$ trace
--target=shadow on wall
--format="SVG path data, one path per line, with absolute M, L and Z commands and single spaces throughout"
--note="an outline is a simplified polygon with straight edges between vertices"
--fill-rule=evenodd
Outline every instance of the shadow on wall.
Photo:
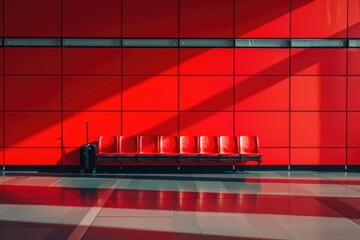
M 6 146 L 16 146 L 16 144 L 33 135 L 39 134 L 41 139 L 41 133 L 45 132 L 50 129 L 55 125 L 56 130 L 51 130 L 51 135 L 56 139 L 51 146 L 61 147 L 61 130 L 61 118 L 51 116 L 38 119 L 34 119 L 34 127 L 30 128 L 25 128 L 23 132 L 10 131 L 11 135 L 10 142 L 7 138 Z M 203 120 L 212 117 L 217 112 L 203 112 L 200 114 L 194 114 L 190 117 L 184 116 L 188 113 L 180 113 L 180 116 L 172 117 L 166 121 L 161 123 L 154 127 L 144 130 L 143 134 L 156 134 L 165 128 L 170 129 L 177 129 L 173 134 L 177 134 L 177 132 L 199 123 Z M 100 103 L 114 96 L 119 95 L 120 90 L 117 82 L 114 80 L 104 81 L 104 87 L 108 88 L 112 92 L 104 91 L 98 91 L 98 88 L 89 88 L 89 91 L 79 95 L 78 99 L 86 99 L 86 102 L 82 102 L 77 108 L 86 108 L 90 109 Z M 276 81 L 269 83 L 264 82 L 260 85 L 254 85 L 254 77 L 250 77 L 234 86 L 239 89 L 246 89 L 238 96 L 236 96 L 236 102 L 240 102 L 245 99 L 272 86 L 286 79 L 286 76 L 282 77 L 277 77 Z M 150 52 L 147 59 L 146 54 L 142 55 L 141 61 L 147 61 L 154 65 L 150 68 L 157 70 L 152 72 L 144 67 L 144 74 L 150 74 L 167 73 L 171 68 L 174 73 L 178 71 L 174 67 L 177 63 L 177 59 L 173 56 L 177 56 L 177 49 L 175 49 L 171 58 L 161 61 L 162 57 L 153 62 L 153 56 Z M 233 92 L 233 87 L 219 93 L 189 109 L 190 111 L 214 104 L 218 105 L 219 109 L 229 107 L 228 103 L 220 101 Z M 315 59 L 313 55 L 310 63 L 307 58 L 307 51 L 305 50 L 291 57 L 293 62 L 298 60 L 301 63 L 296 71 L 301 71 L 302 68 L 306 68 L 314 64 L 324 61 L 319 55 Z M 271 16 L 267 15 L 260 21 L 251 21 L 252 29 L 260 26 L 287 13 L 284 9 L 278 11 Z M 123 84 L 122 92 L 144 82 L 149 78 L 146 75 L 138 78 L 130 84 Z M 265 74 L 273 69 L 279 68 L 282 65 L 287 64 L 289 60 L 287 59 L 265 70 L 257 75 Z M 21 125 L 32 125 L 29 122 L 20 116 L 17 119 L 15 115 L 14 123 Z M 78 126 L 77 131 L 79 136 L 85 141 L 85 129 L 84 124 Z M 76 155 L 78 156 L 78 150 L 67 152 L 63 157 L 70 159 Z M 79 114 L 74 107 L 74 112 L 66 113 L 64 121 L 74 115 Z M 187 120 L 178 128 L 178 118 L 186 118 Z M 131 49 L 123 49 L 123 54 L 131 54 Z M 80 76 L 78 82 L 73 86 L 82 86 L 82 81 Z M 202 54 L 206 53 L 207 49 L 201 49 L 196 54 Z M 226 131 L 231 134 L 233 132 L 232 125 L 229 121 L 230 128 Z M 181 60 L 186 61 L 192 58 L 196 57 L 196 55 L 188 55 L 188 58 Z M 249 5 L 250 9 L 256 8 L 256 4 L 254 5 Z M 244 32 L 250 31 L 250 28 L 241 30 Z M 304 1 L 304 5 L 312 1 Z M 117 86 L 110 89 L 109 86 Z M 61 160 L 57 163 L 61 165 Z M 96 133 L 93 135 L 101 135 Z

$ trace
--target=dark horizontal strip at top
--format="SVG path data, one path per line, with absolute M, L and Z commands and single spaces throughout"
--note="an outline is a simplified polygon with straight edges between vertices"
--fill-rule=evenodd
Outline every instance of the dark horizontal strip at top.
M 178 47 L 178 39 L 122 39 L 122 43 L 123 47 Z
M 64 38 L 62 42 L 63 46 L 66 47 L 121 47 L 121 39 L 117 38 Z
M 291 46 L 290 41 L 290 39 L 236 39 L 235 42 L 235 46 L 238 47 L 247 47 L 245 48 L 252 47 L 257 47 L 276 48 L 282 48 L 280 47 L 288 48 Z
M 313 47 L 315 48 L 319 47 L 334 48 L 342 48 L 347 47 L 347 39 L 291 39 L 291 47 L 311 48 Z
M 234 39 L 180 39 L 180 47 L 209 47 L 213 48 L 220 47 L 218 48 L 229 47 L 234 47 Z
M 17 37 L 15 38 L 0 38 L 0 46 L 11 47 L 120 47 L 157 48 L 161 47 L 168 48 L 222 48 L 294 48 L 360 48 L 360 39 L 286 39 L 288 38 L 278 39 L 207 39 L 191 38 L 184 39 L 172 38 L 166 39 L 140 38 L 86 38 L 27 38 Z
M 352 48 L 359 48 L 360 46 L 360 39 L 349 39 L 349 45 L 348 46 Z
M 61 47 L 61 38 L 5 38 L 4 41 L 4 45 L 7 46 L 20 46 L 39 47 L 53 47 L 51 46 L 57 47 Z

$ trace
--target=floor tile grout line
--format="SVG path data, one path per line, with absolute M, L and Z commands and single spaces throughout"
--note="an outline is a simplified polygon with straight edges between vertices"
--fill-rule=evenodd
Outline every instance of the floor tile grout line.
M 63 180 L 65 177 L 62 177 L 53 183 L 48 186 L 51 187 Z
M 89 211 L 85 216 L 83 219 L 76 227 L 68 238 L 70 240 L 75 240 L 82 239 L 89 228 L 95 219 L 98 214 L 101 210 L 112 194 L 116 188 L 116 187 L 120 182 L 122 178 L 122 177 L 118 179 L 114 179 L 110 187 L 106 188 L 110 190 L 107 197 L 103 199 L 101 199 L 101 203 L 96 204 L 96 206 L 91 207 Z

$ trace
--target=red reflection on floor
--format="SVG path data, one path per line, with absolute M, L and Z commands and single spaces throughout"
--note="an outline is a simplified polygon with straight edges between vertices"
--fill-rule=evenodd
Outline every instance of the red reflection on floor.
M 62 187 L 25 186 L 7 185 L 0 185 L 0 204 L 15 204 L 82 207 L 86 206 L 93 207 L 99 207 L 120 209 L 129 209 L 140 210 L 142 209 L 153 210 L 204 212 L 245 213 L 258 214 L 273 214 L 307 216 L 322 216 L 335 217 L 354 216 L 354 207 L 344 208 L 345 203 L 335 209 L 327 204 L 339 201 L 337 197 L 322 197 L 311 195 L 292 195 L 290 189 L 288 194 L 266 194 L 265 187 L 260 180 L 260 184 L 243 185 L 243 189 L 237 193 L 200 191 L 196 192 L 186 191 L 150 190 L 115 189 L 76 188 Z M 311 181 L 316 184 L 329 184 L 334 182 Z M 293 182 L 289 182 L 288 189 L 291 184 L 301 183 L 301 179 Z M 281 183 L 286 183 L 286 181 L 277 181 Z
M 217 235 L 198 234 L 175 232 L 139 230 L 129 229 L 124 228 L 106 227 L 90 226 L 89 228 L 81 239 L 124 239 L 128 240 L 137 239 L 144 239 L 151 240 L 149 239 L 160 240 L 164 239 L 171 240 L 169 239 L 200 240 L 205 239 L 208 240 L 248 240 L 259 239 L 259 238 L 245 237 L 237 237 Z M 61 224 L 38 223 L 15 221 L 14 222 L 8 221 L 0 221 L 0 229 L 7 229 L 0 234 L 5 239 L 18 239 L 22 236 L 26 235 L 26 233 L 31 231 L 34 235 L 32 235 L 31 239 L 40 239 L 42 234 L 41 231 L 46 230 L 47 234 L 45 239 L 67 239 L 71 236 L 72 232 L 76 229 L 77 225 Z M 265 240 L 271 240 L 271 238 L 260 238 Z

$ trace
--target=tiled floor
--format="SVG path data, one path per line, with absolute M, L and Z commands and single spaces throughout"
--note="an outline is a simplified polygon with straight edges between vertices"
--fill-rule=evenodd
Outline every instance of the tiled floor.
M 151 239 L 161 240 L 176 239 L 230 240 L 237 239 L 343 239 L 360 239 L 360 173 L 288 172 L 265 172 L 247 172 L 220 174 L 113 174 L 80 175 L 36 174 L 7 172 L 0 176 L 0 239 L 142 239 L 146 240 Z

